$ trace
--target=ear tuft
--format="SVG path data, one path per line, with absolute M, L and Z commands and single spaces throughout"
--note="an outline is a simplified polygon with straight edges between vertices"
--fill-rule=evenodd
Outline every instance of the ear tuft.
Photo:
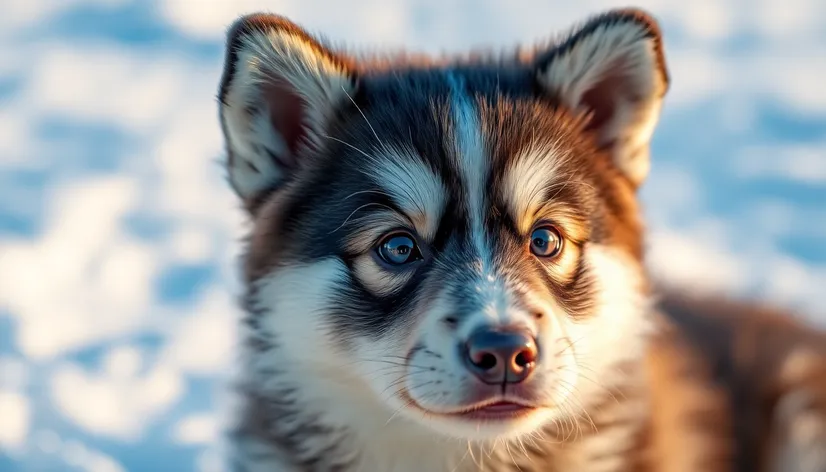
M 298 26 L 280 15 L 255 14 L 239 18 L 228 31 L 224 70 L 219 89 L 220 115 L 228 156 L 226 164 L 230 182 L 237 194 L 250 206 L 268 191 L 278 188 L 309 158 L 308 154 L 323 147 L 325 131 L 338 109 L 356 89 L 354 69 L 347 59 L 334 53 Z
M 596 133 L 598 144 L 611 153 L 617 166 L 635 186 L 641 184 L 647 175 L 649 167 L 649 144 L 669 82 L 659 27 L 652 17 L 640 10 L 628 9 L 608 12 L 587 22 L 566 40 L 539 57 L 537 64 L 537 80 L 544 91 L 560 104 L 578 113 L 589 115 L 587 127 Z

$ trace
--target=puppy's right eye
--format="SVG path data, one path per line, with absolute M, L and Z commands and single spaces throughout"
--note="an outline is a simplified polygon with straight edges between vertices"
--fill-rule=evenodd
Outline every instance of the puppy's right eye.
M 531 235 L 531 239 L 530 248 L 532 253 L 538 257 L 545 258 L 551 258 L 557 256 L 561 251 L 563 243 L 563 239 L 558 230 L 554 227 L 549 225 L 545 225 L 534 230 Z
M 403 233 L 394 233 L 385 237 L 378 246 L 376 250 L 382 261 L 392 266 L 402 266 L 422 259 L 422 255 L 415 240 L 410 234 Z

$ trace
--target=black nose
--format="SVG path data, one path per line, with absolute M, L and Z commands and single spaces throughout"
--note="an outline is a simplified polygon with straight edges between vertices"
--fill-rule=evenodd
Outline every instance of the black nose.
M 535 339 L 531 336 L 522 331 L 504 330 L 497 330 L 489 328 L 481 328 L 471 334 L 465 345 L 465 361 L 468 369 L 482 381 L 490 384 L 517 383 L 526 379 L 534 369 L 538 355 Z

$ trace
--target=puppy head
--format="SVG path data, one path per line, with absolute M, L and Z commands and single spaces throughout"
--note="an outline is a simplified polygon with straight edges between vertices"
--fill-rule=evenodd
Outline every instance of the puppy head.
M 360 60 L 332 50 L 286 19 L 268 14 L 242 17 L 229 31 L 225 70 L 220 89 L 220 115 L 226 142 L 228 179 L 247 209 L 254 225 L 245 257 L 253 337 L 276 350 L 263 350 L 252 362 L 290 372 L 317 390 L 343 392 L 389 417 L 395 414 L 458 437 L 484 439 L 524 435 L 598 402 L 622 379 L 620 365 L 639 358 L 646 328 L 646 281 L 642 266 L 642 231 L 635 193 L 648 171 L 648 147 L 668 81 L 658 28 L 650 16 L 625 9 L 593 18 L 562 42 L 510 58 L 391 61 Z

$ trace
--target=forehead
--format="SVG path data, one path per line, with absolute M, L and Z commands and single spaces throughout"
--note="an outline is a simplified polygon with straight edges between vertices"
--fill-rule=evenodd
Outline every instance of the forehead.
M 470 110 L 480 125 L 486 124 L 484 109 L 479 105 L 507 102 L 537 103 L 533 92 L 533 80 L 529 69 L 520 67 L 468 66 L 458 66 L 453 68 L 413 69 L 394 69 L 388 72 L 368 74 L 362 79 L 355 101 L 360 111 L 369 116 L 369 124 L 364 120 L 352 120 L 352 112 L 349 120 L 339 123 L 345 128 L 362 128 L 371 126 L 376 130 L 381 130 L 383 136 L 421 148 L 425 158 L 437 167 L 441 166 L 449 149 L 445 148 L 452 140 L 459 124 L 457 113 Z M 477 133 L 486 131 L 478 126 Z M 363 133 L 355 137 L 365 138 Z
M 346 181 L 377 186 L 393 196 L 396 204 L 419 211 L 423 209 L 417 202 L 453 204 L 466 212 L 474 205 L 496 204 L 508 206 L 515 211 L 527 211 L 531 203 L 528 197 L 541 198 L 545 190 L 563 180 L 573 182 L 587 177 L 589 164 L 579 125 L 572 117 L 538 97 L 533 87 L 533 79 L 528 68 L 484 66 L 442 69 L 398 71 L 367 76 L 360 85 L 360 93 L 352 99 L 356 107 L 344 116 L 335 127 L 329 154 L 342 167 L 349 169 Z M 573 185 L 570 191 L 561 188 L 557 198 L 576 197 L 581 186 Z

